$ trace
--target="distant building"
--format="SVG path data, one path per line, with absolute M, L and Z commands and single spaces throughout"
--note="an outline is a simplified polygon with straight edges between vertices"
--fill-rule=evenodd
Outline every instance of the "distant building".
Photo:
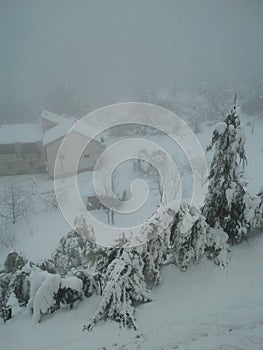
M 47 170 L 50 177 L 53 177 L 56 158 L 58 153 L 59 148 L 65 136 L 68 132 L 78 121 L 74 118 L 64 118 L 52 113 L 46 111 L 41 114 L 41 120 L 43 131 L 43 144 L 47 166 Z M 100 142 L 95 140 L 91 140 L 88 146 L 81 155 L 80 160 L 78 166 L 78 172 L 84 171 L 93 170 L 97 160 L 100 155 L 105 149 L 105 145 Z M 83 142 L 85 145 L 87 142 L 87 137 L 86 132 L 82 134 L 81 131 L 75 131 L 70 133 L 70 139 L 73 145 L 77 142 Z M 64 173 L 63 164 L 64 159 L 61 159 L 61 173 Z M 67 168 L 71 168 L 69 163 L 70 157 L 67 161 Z M 94 129 L 91 126 L 90 129 Z
M 40 124 L 11 124 L 9 125 L 0 125 L 0 175 L 9 175 L 31 173 L 40 173 L 45 171 L 45 160 L 42 142 L 42 132 Z
M 72 127 L 78 121 L 74 118 L 65 118 L 51 112 L 45 111 L 41 114 L 40 123 L 30 124 L 18 124 L 0 125 L 0 176 L 7 175 L 42 173 L 47 172 L 50 178 L 53 178 L 55 163 L 59 147 L 65 136 Z M 88 170 L 93 170 L 99 155 L 103 152 L 105 148 L 104 144 L 98 141 L 92 140 L 81 156 L 78 168 L 78 172 Z M 78 133 L 73 132 L 70 137 L 74 143 L 74 137 L 83 138 L 83 142 L 87 142 L 87 137 Z

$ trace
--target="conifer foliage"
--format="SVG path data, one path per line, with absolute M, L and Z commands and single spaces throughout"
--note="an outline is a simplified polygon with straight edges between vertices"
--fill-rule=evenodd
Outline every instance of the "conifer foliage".
M 105 287 L 103 291 L 101 302 L 95 315 L 88 324 L 83 327 L 83 330 L 91 330 L 98 321 L 102 319 L 112 319 L 119 322 L 122 326 L 136 329 L 137 327 L 134 315 L 134 303 L 137 303 L 150 301 L 149 292 L 145 283 L 142 271 L 143 267 L 143 263 L 141 257 L 141 253 L 136 249 L 129 250 L 120 249 L 119 256 L 112 261 L 108 267 L 105 277 Z
M 242 174 L 246 163 L 245 148 L 244 149 L 245 139 L 244 134 L 240 124 L 240 120 L 237 114 L 236 101 L 235 95 L 235 103 L 233 108 L 225 119 L 223 123 L 219 123 L 213 133 L 212 139 L 207 151 L 214 149 L 214 154 L 211 165 L 209 176 L 209 181 L 208 192 L 203 212 L 209 226 L 213 228 L 222 228 L 228 235 L 232 243 L 237 242 L 247 235 L 248 226 L 245 218 L 246 202 L 245 196 L 246 192 L 244 186 Z

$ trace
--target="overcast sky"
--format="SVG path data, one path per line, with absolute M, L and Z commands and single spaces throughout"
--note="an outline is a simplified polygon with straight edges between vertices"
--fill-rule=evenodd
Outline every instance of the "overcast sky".
M 102 106 L 115 101 L 131 99 L 137 92 L 146 89 L 160 90 L 164 89 L 187 88 L 203 81 L 215 81 L 227 86 L 231 83 L 257 76 L 262 76 L 263 66 L 263 0 L 137 0 L 92 0 L 0 0 L 0 120 L 6 120 L 8 113 L 17 114 L 14 118 L 9 114 L 10 121 L 21 118 L 26 119 L 25 110 L 28 114 L 28 120 L 36 119 L 38 110 L 45 106 L 46 101 L 55 90 L 67 86 L 91 106 Z M 18 115 L 21 106 L 21 116 Z

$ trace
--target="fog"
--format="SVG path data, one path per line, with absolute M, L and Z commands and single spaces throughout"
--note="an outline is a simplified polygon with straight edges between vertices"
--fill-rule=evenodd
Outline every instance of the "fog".
M 139 95 L 149 89 L 153 91 L 183 89 L 190 89 L 205 81 L 227 87 L 237 86 L 249 80 L 263 77 L 263 0 L 193 0 L 189 1 L 167 0 L 116 1 L 58 0 L 0 0 L 0 122 L 31 121 L 37 119 L 44 108 L 56 109 L 62 102 L 65 114 L 85 115 L 89 110 L 116 102 L 138 99 Z

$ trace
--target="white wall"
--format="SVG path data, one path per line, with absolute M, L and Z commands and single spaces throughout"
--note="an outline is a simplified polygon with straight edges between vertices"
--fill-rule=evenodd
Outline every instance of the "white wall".
M 75 155 L 76 152 L 74 146 L 78 144 L 85 145 L 90 141 L 86 137 L 78 133 L 70 133 L 70 139 L 68 145 L 68 152 L 66 151 L 67 147 L 65 147 L 65 153 L 63 158 L 60 163 L 61 165 L 61 173 L 68 173 L 67 169 L 72 169 L 72 164 L 78 155 Z M 93 170 L 94 167 L 98 158 L 101 153 L 105 148 L 105 146 L 95 141 L 91 141 L 81 156 L 78 167 L 78 172 L 86 170 Z M 58 150 L 63 139 L 63 137 L 45 146 L 46 152 L 48 175 L 52 178 L 54 177 L 54 168 Z

